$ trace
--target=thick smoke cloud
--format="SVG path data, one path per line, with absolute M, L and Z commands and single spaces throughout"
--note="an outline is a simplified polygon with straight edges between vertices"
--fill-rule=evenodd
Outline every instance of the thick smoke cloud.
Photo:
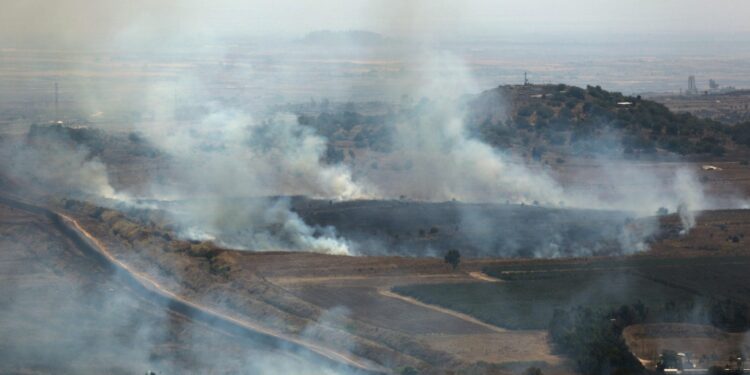
M 90 194 L 112 199 L 120 198 L 110 184 L 106 165 L 97 158 L 92 156 L 90 151 L 86 146 L 78 145 L 63 133 L 54 131 L 44 131 L 39 127 L 32 127 L 27 137 L 0 139 L 0 155 L 3 161 L 0 165 L 0 171 L 18 184 L 29 188 L 42 187 L 62 194 L 81 193 Z M 35 128 L 39 130 L 42 135 L 36 136 Z
M 169 177 L 152 183 L 153 198 L 181 201 L 180 207 L 172 216 L 188 237 L 215 240 L 227 246 L 255 250 L 298 250 L 342 254 L 351 254 L 350 244 L 337 236 L 334 228 L 314 228 L 306 225 L 298 215 L 290 210 L 286 200 L 265 197 L 300 195 L 339 200 L 363 198 L 372 194 L 367 186 L 355 180 L 345 165 L 327 165 L 322 162 L 327 145 L 325 139 L 315 134 L 312 129 L 298 125 L 296 117 L 289 114 L 274 114 L 256 119 L 241 110 L 223 106 L 215 102 L 208 105 L 209 111 L 196 122 L 175 122 L 169 110 L 159 107 L 158 116 L 164 116 L 161 127 L 141 127 L 141 134 L 169 158 Z
M 413 60 L 415 64 L 407 69 L 415 75 L 412 80 L 419 83 L 411 89 L 409 96 L 428 99 L 418 105 L 405 116 L 397 119 L 391 124 L 392 130 L 393 153 L 405 164 L 410 166 L 407 171 L 383 178 L 371 179 L 387 186 L 377 186 L 392 198 L 402 195 L 417 199 L 431 201 L 444 201 L 453 199 L 472 202 L 499 202 L 530 203 L 534 201 L 556 203 L 563 198 L 562 188 L 544 172 L 530 169 L 523 160 L 501 152 L 481 140 L 471 137 L 464 120 L 466 114 L 460 104 L 460 95 L 473 94 L 480 92 L 464 62 L 453 55 L 442 53 L 430 53 Z
M 478 86 L 464 61 L 417 37 L 411 48 L 395 49 L 390 57 L 404 63 L 400 80 L 410 83 L 398 93 L 383 92 L 383 97 L 407 96 L 427 99 L 389 123 L 392 133 L 392 157 L 408 167 L 397 171 L 380 170 L 354 175 L 346 165 L 321 163 L 328 141 L 286 113 L 247 112 L 252 103 L 232 104 L 215 99 L 205 83 L 218 77 L 213 70 L 165 83 L 155 79 L 151 92 L 143 93 L 141 105 L 156 116 L 154 121 L 133 126 L 166 157 L 167 169 L 150 183 L 150 195 L 141 198 L 182 201 L 173 216 L 183 234 L 192 238 L 214 239 L 229 246 L 258 250 L 292 249 L 351 254 L 355 245 L 341 238 L 333 228 L 317 228 L 306 225 L 284 200 L 262 200 L 236 204 L 236 198 L 300 195 L 337 200 L 407 197 L 420 200 L 538 204 L 544 206 L 626 210 L 638 216 L 652 216 L 660 206 L 679 213 L 687 231 L 695 222 L 692 212 L 709 206 L 695 177 L 681 171 L 668 185 L 650 172 L 605 158 L 599 162 L 610 183 L 608 191 L 598 191 L 584 186 L 562 185 L 546 168 L 496 148 L 471 135 L 464 120 L 467 114 L 461 95 L 478 93 L 486 88 Z M 103 16 L 88 26 L 101 32 L 68 28 L 73 39 L 80 38 L 83 44 L 96 45 L 97 41 L 83 41 L 88 34 L 112 44 L 112 48 L 135 51 L 131 36 L 173 35 L 190 16 L 174 4 L 125 7 L 104 1 L 89 12 Z M 19 170 L 30 171 L 48 183 L 113 198 L 114 194 L 103 165 L 80 151 L 67 152 L 59 157 L 43 153 L 16 158 L 30 165 Z M 392 29 L 402 31 L 420 23 L 420 6 L 405 5 Z M 60 23 L 67 24 L 87 1 L 76 1 L 49 9 L 66 8 L 60 12 Z M 178 95 L 182 101 L 207 110 L 184 121 L 175 99 Z M 638 233 L 652 234 L 655 229 L 621 235 L 633 248 L 644 249 Z M 12 5 L 25 15 L 41 6 L 40 2 Z M 230 47 L 217 48 L 207 61 L 223 61 Z M 222 80 L 244 72 L 222 71 Z M 502 115 L 502 104 L 494 103 L 496 110 Z M 70 171 L 61 164 L 79 166 Z M 49 28 L 40 28 L 39 33 L 50 33 Z M 651 183 L 659 189 L 643 189 Z M 284 75 L 289 66 L 278 69 Z M 637 180 L 638 188 L 629 188 Z
M 634 216 L 652 216 L 661 206 L 680 215 L 685 231 L 695 225 L 694 211 L 714 206 L 703 194 L 701 185 L 693 173 L 683 169 L 666 179 L 636 165 L 619 160 L 616 153 L 595 161 L 606 185 L 597 187 L 560 184 L 546 168 L 495 148 L 472 135 L 466 124 L 465 94 L 480 91 L 463 61 L 450 54 L 426 52 L 409 60 L 417 64 L 407 69 L 413 75 L 405 79 L 416 83 L 408 94 L 423 101 L 390 120 L 392 150 L 389 156 L 410 167 L 397 170 L 383 168 L 354 176 L 347 165 L 323 163 L 328 141 L 287 113 L 270 112 L 251 117 L 246 110 L 196 94 L 188 101 L 202 104 L 203 114 L 186 121 L 177 119 L 178 109 L 164 95 L 176 90 L 157 85 L 144 100 L 156 117 L 155 121 L 135 124 L 138 134 L 163 155 L 167 167 L 152 181 L 148 181 L 150 194 L 141 198 L 180 202 L 171 206 L 171 217 L 184 238 L 212 240 L 224 246 L 252 250 L 296 250 L 343 254 L 358 254 L 358 244 L 343 237 L 332 227 L 311 226 L 290 208 L 288 200 L 268 197 L 301 195 L 338 201 L 365 198 L 396 199 L 403 196 L 419 200 L 535 204 L 551 207 L 587 208 L 628 211 Z M 48 147 L 15 146 L 11 156 L 12 175 L 39 181 L 44 185 L 124 200 L 127 194 L 116 194 L 108 181 L 106 167 L 79 144 L 62 139 Z M 656 220 L 641 220 L 638 226 L 626 225 L 617 237 L 625 252 L 644 251 L 646 240 L 659 229 Z M 567 240 L 561 232 L 549 236 L 549 245 L 532 252 L 538 256 L 557 256 L 570 253 L 559 248 Z M 488 224 L 466 211 L 460 225 L 481 229 Z M 490 241 L 481 246 L 485 255 L 510 255 L 493 251 L 510 247 Z M 200 82 L 178 87 L 181 93 L 202 93 Z M 503 114 L 503 101 L 492 103 L 494 111 Z M 379 242 L 358 238 L 370 244 Z
M 557 207 L 623 211 L 635 218 L 642 217 L 637 224 L 625 225 L 617 237 L 625 253 L 647 250 L 646 241 L 658 231 L 658 221 L 644 218 L 653 216 L 661 206 L 680 215 L 685 233 L 695 225 L 695 211 L 719 206 L 705 197 L 702 185 L 695 174 L 686 168 L 679 169 L 673 175 L 658 175 L 664 171 L 650 169 L 623 159 L 621 149 L 615 148 L 593 161 L 593 169 L 598 172 L 589 178 L 600 183 L 591 187 L 587 179 L 563 185 L 557 181 L 551 170 L 540 163 L 529 162 L 511 153 L 496 149 L 472 134 L 465 120 L 468 114 L 460 95 L 480 92 L 463 60 L 451 55 L 434 53 L 411 60 L 419 63 L 407 71 L 414 72 L 413 81 L 420 82 L 409 95 L 416 98 L 426 98 L 405 116 L 399 116 L 391 125 L 393 146 L 398 162 L 408 166 L 397 171 L 387 170 L 372 171 L 369 180 L 374 182 L 385 197 L 394 198 L 401 196 L 428 201 L 446 201 L 454 199 L 466 202 L 479 202 L 529 204 Z M 560 255 L 559 244 L 564 242 L 564 233 L 558 233 L 549 237 L 549 246 L 534 252 L 540 257 Z M 505 117 L 504 97 L 490 103 L 487 109 L 501 118 Z M 473 214 L 467 212 L 462 224 L 480 228 L 486 225 Z M 617 134 L 610 134 L 608 138 L 617 139 Z M 580 255 L 589 255 L 582 248 Z
M 298 125 L 295 116 L 280 114 L 258 121 L 241 112 L 231 110 L 209 113 L 198 123 L 168 123 L 158 128 L 144 127 L 142 132 L 157 148 L 170 156 L 176 184 L 194 196 L 215 196 L 230 197 L 303 194 L 318 197 L 342 199 L 352 199 L 363 197 L 367 194 L 363 187 L 354 182 L 348 169 L 341 165 L 326 166 L 320 161 L 326 149 L 326 141 L 308 128 Z

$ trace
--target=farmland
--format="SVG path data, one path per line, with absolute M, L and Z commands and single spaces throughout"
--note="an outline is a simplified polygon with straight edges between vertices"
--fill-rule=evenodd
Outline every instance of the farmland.
M 538 329 L 545 328 L 555 309 L 582 306 L 594 308 L 611 308 L 640 301 L 654 310 L 661 310 L 669 302 L 682 307 L 702 305 L 713 299 L 730 299 L 740 302 L 747 302 L 748 292 L 747 268 L 750 263 L 750 258 L 742 257 L 660 258 L 640 256 L 640 257 L 585 259 L 557 261 L 535 261 L 486 266 L 483 271 L 488 275 L 505 281 L 497 283 L 461 283 L 399 286 L 394 288 L 395 292 L 415 298 L 426 303 L 435 304 L 469 314 L 489 323 L 508 328 L 521 329 Z
M 601 274 L 597 273 L 577 273 L 564 277 L 494 283 L 479 283 L 432 285 L 417 285 L 397 287 L 393 291 L 416 298 L 421 301 L 446 307 L 469 314 L 487 322 L 503 327 L 515 329 L 542 329 L 546 328 L 556 308 L 569 308 L 584 304 L 594 307 L 609 307 L 636 302 L 640 300 L 647 304 L 661 304 L 667 299 L 691 300 L 696 296 L 692 293 L 657 283 L 642 277 L 626 273 Z

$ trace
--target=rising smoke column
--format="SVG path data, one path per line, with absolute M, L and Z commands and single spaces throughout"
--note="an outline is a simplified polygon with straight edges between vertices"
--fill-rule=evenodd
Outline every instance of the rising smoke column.
M 26 136 L 6 139 L 0 139 L 0 172 L 19 183 L 32 189 L 39 189 L 43 191 L 51 191 L 61 194 L 88 194 L 115 199 L 123 198 L 110 184 L 106 165 L 85 146 L 72 141 L 62 127 L 45 128 L 38 126 L 32 126 Z
M 371 190 L 354 180 L 348 168 L 342 165 L 326 165 L 321 160 L 327 147 L 325 139 L 315 134 L 313 130 L 299 125 L 295 116 L 287 114 L 277 114 L 256 120 L 242 111 L 225 108 L 214 104 L 210 112 L 199 121 L 186 123 L 168 123 L 164 126 L 142 129 L 143 134 L 162 151 L 169 155 L 171 179 L 164 184 L 155 182 L 152 189 L 156 197 L 165 197 L 183 200 L 179 210 L 172 217 L 182 226 L 182 233 L 189 237 L 215 240 L 227 246 L 256 250 L 300 250 L 339 254 L 351 254 L 350 243 L 338 237 L 333 228 L 311 228 L 291 209 L 286 198 L 262 198 L 280 196 L 303 195 L 334 200 L 353 199 L 369 196 Z
M 377 188 L 387 196 L 394 197 L 404 195 L 421 200 L 434 201 L 457 200 L 473 202 L 506 202 L 521 203 L 544 202 L 550 204 L 559 202 L 563 197 L 563 189 L 543 170 L 529 168 L 523 160 L 501 151 L 470 135 L 464 120 L 466 113 L 461 104 L 462 95 L 480 92 L 465 62 L 452 54 L 427 52 L 423 55 L 404 58 L 412 65 L 404 69 L 416 76 L 408 79 L 417 83 L 408 95 L 415 98 L 424 98 L 419 105 L 400 116 L 391 123 L 393 146 L 393 154 L 403 163 L 409 165 L 408 170 L 385 178 L 371 178 L 381 183 Z

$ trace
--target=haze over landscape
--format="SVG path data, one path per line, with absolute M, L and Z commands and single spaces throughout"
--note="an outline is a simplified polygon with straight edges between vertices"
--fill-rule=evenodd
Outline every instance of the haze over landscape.
M 337 1 L 174 1 L 8 0 L 0 17 L 0 338 L 0 373 L 57 374 L 103 373 L 334 374 L 613 374 L 682 373 L 743 374 L 750 345 L 750 284 L 745 233 L 750 226 L 750 3 L 736 0 L 590 1 Z

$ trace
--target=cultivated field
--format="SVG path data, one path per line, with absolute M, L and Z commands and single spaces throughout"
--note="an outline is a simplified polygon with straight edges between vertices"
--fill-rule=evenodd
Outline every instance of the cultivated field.
M 600 273 L 572 272 L 560 277 L 518 280 L 496 283 L 478 283 L 434 285 L 411 285 L 394 288 L 395 292 L 413 297 L 421 301 L 442 306 L 469 314 L 489 323 L 512 329 L 546 329 L 555 309 L 566 309 L 582 305 L 586 305 L 596 308 L 618 307 L 624 304 L 634 303 L 640 300 L 647 304 L 660 304 L 669 299 L 685 300 L 693 298 L 692 294 L 676 288 L 665 286 L 638 276 L 616 272 L 612 274 L 604 272 Z

